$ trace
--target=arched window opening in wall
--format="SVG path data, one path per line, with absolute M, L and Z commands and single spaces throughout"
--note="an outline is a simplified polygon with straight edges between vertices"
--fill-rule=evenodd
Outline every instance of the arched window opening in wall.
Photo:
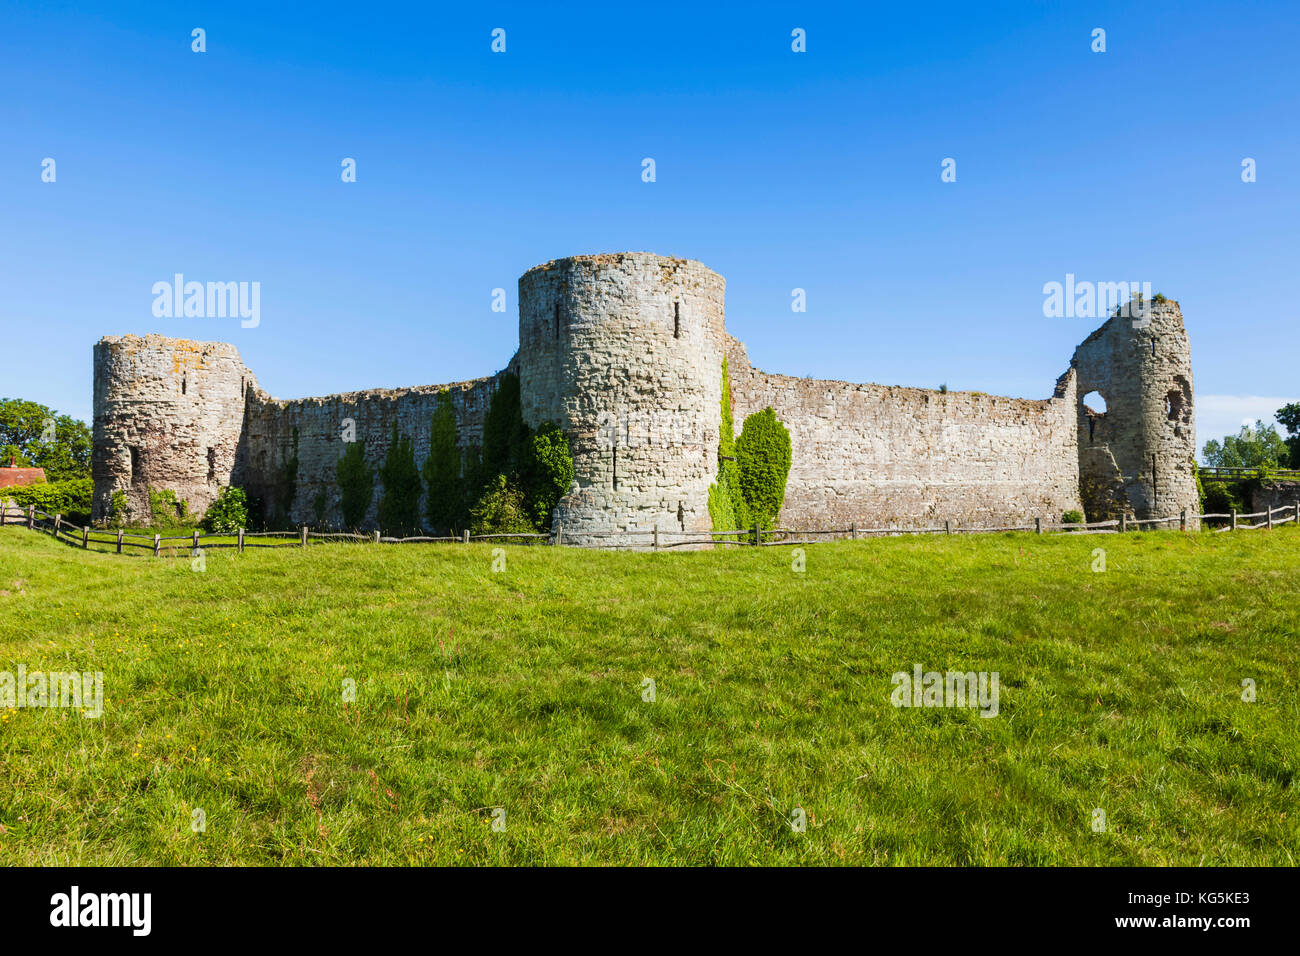
M 1174 387 L 1169 390 L 1166 397 L 1166 411 L 1168 420 L 1184 424 L 1190 424 L 1191 418 L 1191 390 L 1190 383 L 1182 376 L 1174 376 Z
M 210 483 L 216 480 L 216 449 L 212 447 L 207 448 L 207 460 L 208 470 L 207 479 Z
M 141 453 L 138 447 L 132 446 L 130 449 L 131 485 L 135 486 L 139 481 L 141 469 Z
M 181 391 L 183 395 L 187 393 L 187 377 L 183 374 L 181 386 Z
M 674 338 L 680 338 L 680 301 L 674 301 Z
M 1107 404 L 1100 392 L 1093 390 L 1083 396 L 1081 403 L 1088 421 L 1090 443 L 1096 440 L 1096 430 L 1098 422 L 1104 418 L 1107 412 Z
M 560 331 L 560 306 L 558 302 L 554 306 L 553 324 L 554 330 L 554 338 L 558 340 Z

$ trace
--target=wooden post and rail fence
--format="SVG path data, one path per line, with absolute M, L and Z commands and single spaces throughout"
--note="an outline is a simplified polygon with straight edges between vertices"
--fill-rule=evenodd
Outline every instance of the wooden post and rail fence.
M 861 527 L 855 522 L 842 529 L 765 528 L 756 523 L 751 528 L 725 532 L 666 532 L 657 527 L 643 531 L 585 532 L 570 535 L 570 542 L 588 547 L 640 548 L 654 551 L 705 545 L 770 546 L 815 543 L 819 540 L 929 534 L 962 534 L 1016 532 L 1090 534 L 1121 533 L 1176 524 L 1181 533 L 1189 530 L 1189 521 L 1223 523 L 1210 533 L 1271 529 L 1292 522 L 1300 524 L 1300 501 L 1259 512 L 1191 514 L 1186 510 L 1167 518 L 1133 519 L 1125 515 L 1107 521 L 1068 523 L 1047 521 L 1039 515 L 1018 526 L 960 528 L 951 518 L 931 528 Z M 0 501 L 0 525 L 24 525 L 29 530 L 50 533 L 54 538 L 87 550 L 93 543 L 122 554 L 124 548 L 148 549 L 157 558 L 166 550 L 182 546 L 167 542 L 184 542 L 190 550 L 232 548 L 241 553 L 248 548 L 307 547 L 312 544 L 350 541 L 377 544 L 495 542 L 499 543 L 565 545 L 565 533 L 558 519 L 552 533 L 473 534 L 467 529 L 458 535 L 393 537 L 378 532 L 362 533 L 312 531 L 305 524 L 296 531 L 250 532 L 242 528 L 231 534 L 204 534 L 197 530 L 181 535 L 148 534 L 75 525 L 60 514 L 47 514 L 30 505 L 24 508 Z

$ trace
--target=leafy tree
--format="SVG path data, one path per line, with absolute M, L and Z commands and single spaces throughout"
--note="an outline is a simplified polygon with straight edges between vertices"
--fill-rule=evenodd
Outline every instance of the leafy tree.
M 505 373 L 500 378 L 484 419 L 481 467 L 487 482 L 497 475 L 517 476 L 525 463 L 531 436 L 529 428 L 523 421 L 519 377 L 512 373 Z
M 40 467 L 44 469 L 47 481 L 53 482 L 86 478 L 90 478 L 92 435 L 86 424 L 67 415 L 60 415 L 44 405 L 20 399 L 0 399 L 0 464 L 8 465 L 11 459 L 20 467 Z M 53 424 L 53 441 L 45 441 L 49 434 L 49 423 Z
M 530 440 L 526 471 L 527 485 L 525 492 L 528 512 L 537 530 L 546 531 L 550 526 L 554 509 L 560 498 L 568 492 L 576 474 L 569 441 L 554 422 L 544 422 Z
M 729 374 L 727 362 L 724 356 L 722 368 L 721 409 L 719 448 L 719 470 L 717 482 L 709 488 L 708 505 L 714 531 L 726 531 L 743 529 L 749 526 L 750 520 L 749 510 L 740 488 L 740 471 L 736 456 L 733 413 L 731 408 Z
M 1275 427 L 1258 420 L 1254 427 L 1244 425 L 1237 436 L 1226 436 L 1222 441 L 1208 440 L 1203 448 L 1203 456 L 1207 465 L 1213 467 L 1248 468 L 1270 468 L 1285 467 L 1289 459 L 1289 449 Z
M 314 522 L 314 526 L 318 528 L 323 527 L 325 523 L 325 515 L 327 507 L 327 494 L 324 488 L 320 488 L 313 498 L 312 505 Z
M 522 490 L 504 475 L 499 474 L 488 486 L 470 512 L 472 534 L 489 534 L 531 533 L 536 530 L 529 516 Z
M 1289 436 L 1287 440 L 1290 466 L 1294 468 L 1300 468 L 1300 402 L 1288 404 L 1279 409 L 1275 416 L 1278 421 L 1284 426 Z
M 340 506 L 345 527 L 349 529 L 357 529 L 361 527 L 373 496 L 374 476 L 372 468 L 365 462 L 364 441 L 349 443 L 336 468 L 336 475 L 340 489 Z
M 749 416 L 736 443 L 736 452 L 740 473 L 740 487 L 752 520 L 756 521 L 764 527 L 772 527 L 784 501 L 785 489 L 792 458 L 789 432 L 770 406 Z
M 224 487 L 219 490 L 217 497 L 207 510 L 201 524 L 209 533 L 220 534 L 236 533 L 240 528 L 246 528 L 248 523 L 248 503 L 245 491 L 237 487 Z
M 462 487 L 463 493 L 462 514 L 467 516 L 478 500 L 487 480 L 482 462 L 481 445 L 470 445 L 463 453 Z
M 439 394 L 431 425 L 430 450 L 421 471 L 426 491 L 426 512 L 431 525 L 436 530 L 450 530 L 462 522 L 466 513 L 466 492 L 461 472 L 461 455 L 458 445 L 458 432 L 454 409 L 449 391 L 444 389 Z
M 378 508 L 378 519 L 381 529 L 399 533 L 405 533 L 419 528 L 419 499 L 422 487 L 414 456 L 413 443 L 409 436 L 399 434 L 395 420 L 389 446 L 379 474 L 384 490 Z

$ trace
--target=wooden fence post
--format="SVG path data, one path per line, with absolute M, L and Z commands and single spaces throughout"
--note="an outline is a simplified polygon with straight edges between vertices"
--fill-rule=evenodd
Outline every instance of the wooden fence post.
M 463 532 L 462 543 L 467 544 L 470 542 L 470 530 L 466 528 Z M 376 534 L 376 539 L 378 542 L 378 531 Z
M 1042 521 L 1041 517 L 1035 517 L 1035 534 L 1042 534 Z
M 35 507 L 34 504 L 28 506 L 28 530 L 34 530 L 34 525 Z
M 1270 504 L 1266 504 L 1267 528 L 1268 530 L 1272 530 L 1273 526 L 1273 510 Z
M 83 527 L 82 540 L 82 545 L 83 549 L 88 549 L 88 544 L 89 526 L 85 526 L 87 527 Z
M 653 531 L 653 537 L 652 550 L 658 550 L 659 546 L 659 526 L 656 524 Z
M 1298 527 L 1300 525 L 1300 501 L 1298 501 L 1295 506 L 1295 519 Z
M 379 544 L 381 535 L 380 531 L 376 530 L 373 534 L 373 541 L 375 544 Z
M 1187 530 L 1187 509 L 1185 508 L 1181 510 L 1180 519 L 1180 530 L 1184 532 Z
M 852 540 L 857 540 L 858 535 L 857 532 L 857 526 L 856 522 L 852 523 L 850 531 Z
M 117 532 L 116 541 L 116 554 L 122 554 L 123 540 L 124 535 L 123 531 L 119 529 Z
M 199 532 L 197 529 L 192 532 L 192 546 L 193 550 L 198 550 L 199 546 Z
M 308 526 L 302 525 L 300 531 L 300 537 L 301 547 L 306 548 L 308 543 Z
M 945 534 L 952 534 L 951 521 L 950 519 L 945 521 Z
M 159 533 L 155 533 L 153 547 L 154 557 L 160 557 L 160 548 L 161 536 Z
M 1126 512 L 1121 512 L 1120 521 L 1120 533 L 1127 533 L 1127 516 Z
M 7 499 L 0 499 L 0 527 L 3 527 L 7 520 Z
M 1237 530 L 1237 512 L 1234 507 L 1231 511 L 1231 528 L 1233 531 Z
M 55 538 L 57 539 L 60 530 L 61 522 L 61 514 L 56 514 L 54 520 L 54 526 L 53 533 Z
M 244 537 L 245 529 L 241 526 L 237 532 L 237 552 L 241 554 L 244 549 Z
M 760 543 L 760 524 L 756 521 L 753 526 L 753 535 L 752 544 L 757 547 Z

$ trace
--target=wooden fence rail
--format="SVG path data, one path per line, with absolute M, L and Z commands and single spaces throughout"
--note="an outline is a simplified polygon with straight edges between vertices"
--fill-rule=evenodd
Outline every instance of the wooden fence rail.
M 916 528 L 859 528 L 856 524 L 837 529 L 759 528 L 720 532 L 635 531 L 567 533 L 570 542 L 596 548 L 629 548 L 629 540 L 643 540 L 648 551 L 707 545 L 757 546 L 783 546 L 818 543 L 818 539 L 881 537 L 924 534 L 964 534 L 1022 532 L 1080 534 L 1114 534 L 1149 526 L 1176 524 L 1185 532 L 1191 520 L 1228 522 L 1223 528 L 1211 529 L 1213 533 L 1273 528 L 1291 522 L 1300 523 L 1300 501 L 1259 512 L 1191 514 L 1185 511 L 1178 516 L 1144 519 L 1122 518 L 1096 522 L 1054 522 L 1035 517 L 1031 523 L 1001 527 L 960 528 L 950 519 L 939 526 Z M 56 539 L 87 550 L 91 544 L 110 547 L 119 555 L 124 547 L 145 548 L 160 557 L 166 542 L 187 542 L 191 550 L 203 548 L 288 548 L 345 541 L 378 544 L 490 542 L 565 545 L 566 533 L 558 522 L 553 533 L 510 533 L 473 535 L 466 531 L 458 536 L 384 536 L 377 532 L 370 533 L 313 531 L 304 525 L 296 531 L 250 532 L 240 528 L 234 534 L 204 534 L 196 531 L 183 535 L 140 534 L 133 532 L 77 526 L 58 514 L 50 515 L 30 505 L 23 509 L 0 501 L 0 526 L 12 524 L 51 534 Z M 598 543 L 604 539 L 616 539 L 607 544 Z

